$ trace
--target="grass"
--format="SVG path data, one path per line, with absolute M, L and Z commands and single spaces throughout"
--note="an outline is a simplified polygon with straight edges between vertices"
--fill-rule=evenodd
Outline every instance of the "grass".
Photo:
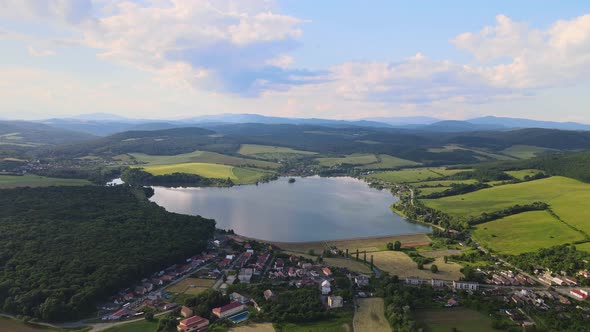
M 364 165 L 378 162 L 377 157 L 373 154 L 352 154 L 344 157 L 337 157 L 333 158 L 329 157 L 322 158 L 318 158 L 315 160 L 319 161 L 320 165 L 329 167 L 338 165 L 343 164 L 360 165 Z
M 422 187 L 424 188 L 419 188 L 419 196 L 423 196 L 444 191 L 452 188 L 450 187 Z
M 375 266 L 384 271 L 388 272 L 392 275 L 396 275 L 400 277 L 409 277 L 413 276 L 426 279 L 433 278 L 447 280 L 458 280 L 464 275 L 460 272 L 461 266 L 451 262 L 445 264 L 443 258 L 437 258 L 433 264 L 436 264 L 439 270 L 438 274 L 430 272 L 430 265 L 424 265 L 424 269 L 420 270 L 417 268 L 417 264 L 408 256 L 404 252 L 398 251 L 381 251 L 368 254 L 367 260 L 369 260 L 371 255 L 373 255 Z
M 433 200 L 421 200 L 428 206 L 457 217 L 479 216 L 482 212 L 494 212 L 518 204 L 528 204 L 539 201 L 549 204 L 554 212 L 564 221 L 570 225 L 590 234 L 590 210 L 585 208 L 590 200 L 590 185 L 570 178 L 556 176 L 549 178 L 521 183 L 504 185 L 481 190 L 463 195 L 451 196 Z
M 439 179 L 465 170 L 450 170 L 440 167 L 442 168 L 423 168 L 407 169 L 394 171 L 378 172 L 367 176 L 367 178 L 381 180 L 394 183 L 407 183 L 420 182 Z
M 417 312 L 416 317 L 418 324 L 423 327 L 425 332 L 446 332 L 453 331 L 466 332 L 470 331 L 487 332 L 493 332 L 498 330 L 493 329 L 491 319 L 487 316 L 471 309 L 463 308 L 449 308 L 445 309 L 439 309 L 421 310 Z
M 203 151 L 193 151 L 195 152 L 170 156 L 154 155 L 150 155 L 139 153 L 130 154 L 138 161 L 150 165 L 160 165 L 186 163 L 198 162 L 205 163 L 220 164 L 234 166 L 250 166 L 254 167 L 275 169 L 279 167 L 280 165 L 276 163 L 266 161 L 236 157 L 213 152 Z
M 502 151 L 503 154 L 509 155 L 519 159 L 529 159 L 535 157 L 540 154 L 549 153 L 547 152 L 558 151 L 553 149 L 541 147 L 524 145 L 514 145 Z
M 331 258 L 325 257 L 323 260 L 325 264 L 331 267 L 345 268 L 351 271 L 361 273 L 367 274 L 371 274 L 372 272 L 369 267 L 365 264 L 357 261 L 353 259 L 337 258 Z
M 145 320 L 134 322 L 113 327 L 104 331 L 106 332 L 149 332 L 156 331 L 158 324 L 158 320 L 154 319 L 153 321 L 149 322 Z
M 19 187 L 37 187 L 60 186 L 76 186 L 91 185 L 90 181 L 79 179 L 67 179 L 46 177 L 35 175 L 11 176 L 13 175 L 0 175 L 0 189 L 14 188 Z
M 459 150 L 470 151 L 476 154 L 475 157 L 483 161 L 490 160 L 514 160 L 515 158 L 509 155 L 498 154 L 483 150 L 468 148 L 457 145 L 447 145 L 441 148 L 431 148 L 426 151 L 436 153 L 442 153 L 451 152 Z
M 356 250 L 369 252 L 376 251 L 385 250 L 388 242 L 400 241 L 404 246 L 426 245 L 432 241 L 426 234 L 412 234 L 410 235 L 401 235 L 377 237 L 342 240 L 337 240 L 313 242 L 274 242 L 274 244 L 284 250 L 296 253 L 302 253 L 307 254 L 310 249 L 315 251 L 316 254 L 321 254 L 323 250 L 330 246 L 334 246 L 342 250 L 349 249 L 349 254 L 352 255 Z
M 301 323 L 293 324 L 295 323 L 276 324 L 274 325 L 276 332 L 352 332 L 352 315 L 347 312 L 342 312 L 335 318 L 321 321 L 305 323 Z
M 273 323 L 255 323 L 257 324 L 252 324 L 242 325 L 238 327 L 235 327 L 229 330 L 231 332 L 274 332 L 275 330 L 272 324 Z
M 241 184 L 254 183 L 264 176 L 267 173 L 261 170 L 246 168 L 239 168 L 231 166 L 207 163 L 183 163 L 179 164 L 144 166 L 144 170 L 154 175 L 162 175 L 176 173 L 180 173 L 195 174 L 203 177 L 210 178 L 226 179 L 229 178 L 236 183 Z
M 590 253 L 590 242 L 586 242 L 586 243 L 577 244 L 575 245 L 578 250 L 585 251 L 589 253 Z
M 443 180 L 425 181 L 413 183 L 411 185 L 416 188 L 429 187 L 436 187 L 440 185 L 440 186 L 449 187 L 453 184 L 473 184 L 478 182 L 478 180 L 474 179 L 470 179 L 466 180 Z
M 360 168 L 369 169 L 392 169 L 413 166 L 417 166 L 422 164 L 420 163 L 409 160 L 403 159 L 388 155 L 382 154 L 378 156 L 379 162 L 372 164 L 364 166 Z
M 367 298 L 357 300 L 358 308 L 355 317 L 355 332 L 391 332 L 392 330 L 384 315 L 384 300 L 381 298 Z
M 478 225 L 472 235 L 485 246 L 497 252 L 516 255 L 522 253 L 535 251 L 541 248 L 554 246 L 577 241 L 583 240 L 584 236 L 579 232 L 572 229 L 552 216 L 547 211 L 533 211 L 510 216 L 501 219 Z
M 541 171 L 534 169 L 526 169 L 526 170 L 506 171 L 505 173 L 509 174 L 511 176 L 520 180 L 525 180 L 523 179 L 527 176 L 531 176 L 535 175 L 539 173 L 545 173 Z
M 165 289 L 171 293 L 182 294 L 197 295 L 212 287 L 215 284 L 216 280 L 210 279 L 191 278 L 187 278 Z
M 316 152 L 297 150 L 289 148 L 283 147 L 249 144 L 242 144 L 238 152 L 240 154 L 246 156 L 251 156 L 260 159 L 274 160 L 279 159 L 283 159 L 296 158 L 304 156 L 313 155 L 317 154 Z
M 22 321 L 0 316 L 0 332 L 38 332 L 42 331 L 49 332 L 77 332 L 88 331 L 88 328 L 76 329 L 66 329 L 52 328 L 45 326 L 27 323 Z

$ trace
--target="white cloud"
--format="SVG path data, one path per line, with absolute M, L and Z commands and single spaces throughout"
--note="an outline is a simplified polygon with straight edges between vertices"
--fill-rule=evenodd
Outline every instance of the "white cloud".
M 56 52 L 52 50 L 46 49 L 36 49 L 35 47 L 31 46 L 30 45 L 27 49 L 29 54 L 32 56 L 37 57 L 42 57 L 55 56 L 56 54 Z
M 73 23 L 78 22 L 89 17 L 92 11 L 92 0 L 0 0 L 0 16 L 6 16 L 23 19 L 45 19 Z

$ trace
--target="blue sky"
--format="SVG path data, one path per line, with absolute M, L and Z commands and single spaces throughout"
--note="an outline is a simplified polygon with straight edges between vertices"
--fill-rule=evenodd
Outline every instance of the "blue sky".
M 354 119 L 370 117 L 422 115 L 453 119 L 461 119 L 487 115 L 522 117 L 549 120 L 590 122 L 589 100 L 590 75 L 590 4 L 583 1 L 426 1 L 184 0 L 117 1 L 113 0 L 0 0 L 0 118 L 48 118 L 100 112 L 138 118 L 179 118 L 218 113 L 257 113 L 266 115 Z

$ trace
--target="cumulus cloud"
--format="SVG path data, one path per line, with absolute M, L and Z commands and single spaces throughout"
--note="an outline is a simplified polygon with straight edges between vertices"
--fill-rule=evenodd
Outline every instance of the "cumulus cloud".
M 44 19 L 69 22 L 70 23 L 77 23 L 89 17 L 92 12 L 93 5 L 91 0 L 0 0 L 0 16 L 8 16 L 23 19 Z

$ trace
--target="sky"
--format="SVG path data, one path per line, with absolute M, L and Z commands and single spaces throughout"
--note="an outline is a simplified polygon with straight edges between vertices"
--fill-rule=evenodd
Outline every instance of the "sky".
M 416 0 L 412 1 L 378 0 L 364 1 L 342 0 L 165 0 L 124 1 L 109 0 L 0 0 L 0 119 L 40 119 L 96 113 L 109 113 L 131 118 L 176 119 L 219 113 L 252 113 L 275 116 L 342 119 L 425 116 L 448 119 L 466 119 L 488 115 L 590 123 L 590 2 L 574 0 L 551 1 L 537 0 L 502 1 Z

